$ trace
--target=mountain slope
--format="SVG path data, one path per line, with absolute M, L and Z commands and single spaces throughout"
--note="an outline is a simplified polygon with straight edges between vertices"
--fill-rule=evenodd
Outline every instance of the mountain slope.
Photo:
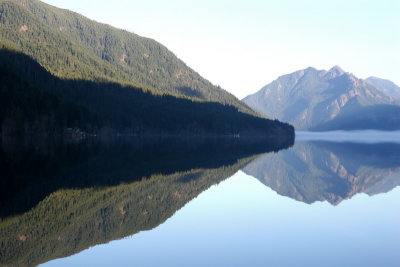
M 396 109 L 397 102 L 375 87 L 349 73 L 345 72 L 337 65 L 328 71 L 309 68 L 286 75 L 280 77 L 257 92 L 244 98 L 243 101 L 255 110 L 263 114 L 267 114 L 271 117 L 293 124 L 297 130 L 319 130 L 348 129 L 345 123 L 340 123 L 345 120 L 351 124 L 352 117 L 358 117 L 359 121 L 357 129 L 369 128 L 374 129 L 385 129 L 386 126 L 379 123 L 389 115 L 377 108 L 381 112 L 374 113 L 374 108 L 370 109 L 370 114 L 359 115 L 363 108 L 387 105 L 389 110 Z M 400 120 L 395 118 L 395 123 L 392 128 L 400 128 Z M 337 120 L 334 125 L 327 126 L 332 120 Z M 378 121 L 374 124 L 368 124 L 372 120 Z
M 375 129 L 391 131 L 400 129 L 400 106 L 396 105 L 384 105 L 378 104 L 380 105 L 365 106 L 367 107 L 361 107 L 351 112 L 340 114 L 335 118 L 324 123 L 318 125 L 310 129 L 312 130 L 319 131 L 328 131 L 340 129 L 348 130 L 371 129 Z
M 48 71 L 60 78 L 71 79 L 81 79 L 95 81 L 108 81 L 131 85 L 158 94 L 171 94 L 236 106 L 242 111 L 254 114 L 250 109 L 231 94 L 213 85 L 187 66 L 165 47 L 156 41 L 146 38 L 93 21 L 71 11 L 59 9 L 36 0 L 0 0 L 0 38 L 11 42 L 24 53 L 31 56 Z
M 377 78 L 378 77 L 370 77 L 364 80 L 366 81 L 366 82 L 374 86 L 387 95 L 394 98 L 395 99 L 400 101 L 400 87 L 398 86 L 394 83 L 389 80 Z
M 137 134 L 191 134 L 202 135 L 206 134 L 229 135 L 235 134 L 270 135 L 287 135 L 293 138 L 293 128 L 289 125 L 239 112 L 236 108 L 218 103 L 195 101 L 176 97 L 169 95 L 155 95 L 131 86 L 124 86 L 118 83 L 60 79 L 50 74 L 31 58 L 18 52 L 11 50 L 0 42 L 0 72 L 2 79 L 0 85 L 0 135 L 36 134 L 47 135 L 60 135 L 68 128 L 78 128 L 86 132 L 94 134 L 110 133 Z

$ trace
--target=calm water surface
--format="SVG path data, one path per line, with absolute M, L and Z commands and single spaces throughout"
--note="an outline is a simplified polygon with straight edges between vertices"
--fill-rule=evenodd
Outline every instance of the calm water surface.
M 336 207 L 326 203 L 317 203 L 310 205 L 282 197 L 242 172 L 238 172 L 228 180 L 210 189 L 188 204 L 162 225 L 150 231 L 144 231 L 125 239 L 94 247 L 72 257 L 53 261 L 43 266 L 206 266 L 399 266 L 400 217 L 398 207 L 400 200 L 400 188 L 396 189 L 385 195 L 379 195 L 372 198 L 365 195 L 358 195 L 352 199 Z
M 371 133 L 335 140 L 335 135 L 313 138 L 307 133 L 301 133 L 295 145 L 274 142 L 267 144 L 263 141 L 242 143 L 236 140 L 176 141 L 152 141 L 64 144 L 56 149 L 51 146 L 28 149 L 3 144 L 3 173 L 11 178 L 4 183 L 17 194 L 3 192 L 2 203 L 13 203 L 0 206 L 1 265 L 24 266 L 173 266 L 399 266 L 400 216 L 398 209 L 400 201 L 400 138 L 392 136 L 379 139 L 379 134 L 371 137 Z M 18 186 L 11 182 L 18 178 L 20 182 Z

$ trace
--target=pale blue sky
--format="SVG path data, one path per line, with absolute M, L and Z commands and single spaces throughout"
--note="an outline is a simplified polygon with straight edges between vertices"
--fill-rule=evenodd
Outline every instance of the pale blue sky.
M 329 0 L 281 0 L 277 1 L 259 0 L 168 0 L 116 0 L 112 1 L 100 0 L 44 0 L 50 4 L 75 11 L 97 21 L 109 24 L 156 40 L 164 44 L 191 67 L 213 83 L 220 85 L 240 98 L 256 91 L 281 75 L 311 66 L 321 69 L 328 69 L 335 64 L 361 78 L 373 76 L 389 79 L 400 85 L 400 0 Z

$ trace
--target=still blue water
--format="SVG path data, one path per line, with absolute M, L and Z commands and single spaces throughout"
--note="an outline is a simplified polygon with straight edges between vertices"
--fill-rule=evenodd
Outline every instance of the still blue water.
M 400 216 L 399 210 L 400 196 L 400 187 L 388 193 L 371 197 L 361 194 L 335 207 L 323 201 L 310 205 L 281 196 L 263 185 L 258 181 L 240 171 L 228 180 L 209 189 L 187 205 L 166 222 L 153 230 L 141 232 L 125 239 L 94 247 L 74 256 L 50 262 L 42 266 L 399 266 Z
M 294 147 L 274 153 L 261 154 L 230 177 L 212 186 L 187 203 L 164 222 L 150 230 L 143 230 L 131 236 L 92 247 L 69 257 L 52 260 L 41 266 L 389 266 L 400 266 L 400 174 L 400 157 L 399 138 L 391 136 L 380 140 L 367 134 L 364 140 L 359 136 L 341 136 L 338 143 L 331 137 L 312 138 L 303 132 Z

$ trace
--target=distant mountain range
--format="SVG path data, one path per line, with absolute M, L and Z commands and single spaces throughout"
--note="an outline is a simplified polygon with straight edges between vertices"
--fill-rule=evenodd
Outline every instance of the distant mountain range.
M 285 133 L 292 135 L 294 130 L 291 126 L 263 118 L 231 94 L 207 81 L 190 68 L 163 45 L 155 41 L 135 34 L 93 21 L 73 12 L 51 6 L 37 0 L 0 0 L 0 74 L 2 78 L 0 88 L 0 135 L 35 134 L 53 135 L 62 133 L 66 129 L 75 129 L 92 134 L 112 133 L 135 134 L 246 134 L 273 135 Z
M 256 111 L 274 118 L 293 124 L 297 130 L 335 130 L 374 129 L 389 130 L 400 129 L 400 88 L 390 81 L 371 77 L 365 80 L 358 78 L 352 74 L 344 71 L 339 66 L 335 66 L 328 71 L 309 68 L 286 75 L 280 77 L 257 92 L 244 98 L 243 101 Z
M 400 101 L 400 87 L 396 85 L 396 84 L 389 80 L 377 78 L 378 77 L 370 77 L 364 80 L 366 81 L 366 82 L 374 86 L 387 95 L 397 100 L 398 101 Z
M 319 142 L 298 142 L 290 149 L 274 154 L 267 154 L 256 159 L 243 169 L 245 173 L 256 178 L 279 194 L 310 204 L 317 201 L 327 201 L 333 205 L 337 205 L 344 200 L 352 198 L 355 194 L 364 193 L 370 195 L 385 193 L 400 185 L 400 144 L 375 144 Z

